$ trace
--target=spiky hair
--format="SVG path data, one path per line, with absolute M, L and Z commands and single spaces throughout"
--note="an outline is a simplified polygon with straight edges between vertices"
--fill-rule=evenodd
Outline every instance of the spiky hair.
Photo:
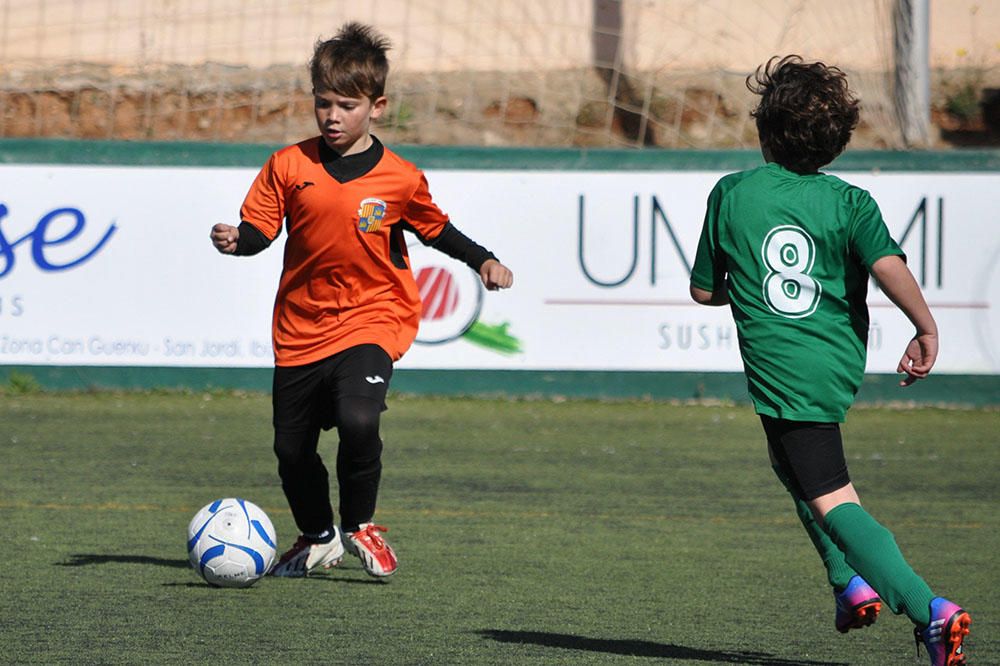
M 350 22 L 341 27 L 332 39 L 317 41 L 309 67 L 314 92 L 331 92 L 348 97 L 365 97 L 374 100 L 384 94 L 389 67 L 386 53 L 391 47 L 389 40 L 370 26 L 357 22 Z

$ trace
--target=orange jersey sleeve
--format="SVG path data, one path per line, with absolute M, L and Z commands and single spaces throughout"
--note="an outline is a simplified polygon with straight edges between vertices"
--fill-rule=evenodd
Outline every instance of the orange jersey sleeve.
M 280 232 L 285 213 L 284 187 L 278 178 L 288 175 L 286 169 L 279 167 L 276 172 L 276 162 L 281 161 L 279 152 L 271 156 L 257 175 L 245 199 L 240 211 L 240 219 L 251 224 L 273 241 Z
M 449 220 L 432 200 L 426 178 L 422 172 L 418 172 L 419 178 L 416 188 L 411 196 L 404 212 L 403 216 L 418 233 L 426 240 L 431 240 L 437 237 Z

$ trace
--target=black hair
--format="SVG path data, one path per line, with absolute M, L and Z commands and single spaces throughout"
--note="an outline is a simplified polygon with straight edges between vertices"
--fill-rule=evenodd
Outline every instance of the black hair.
M 755 118 L 761 145 L 777 163 L 795 172 L 810 173 L 831 162 L 843 151 L 859 121 L 859 101 L 849 89 L 846 74 L 838 68 L 819 62 L 804 62 L 800 56 L 790 55 L 784 57 L 774 56 L 745 80 L 748 90 L 762 97 L 750 116 Z

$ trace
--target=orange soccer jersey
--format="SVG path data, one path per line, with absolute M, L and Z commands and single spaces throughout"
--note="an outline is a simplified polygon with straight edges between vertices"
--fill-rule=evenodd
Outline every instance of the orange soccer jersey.
M 421 308 L 419 292 L 409 266 L 401 224 L 404 220 L 426 239 L 437 238 L 449 220 L 432 201 L 423 172 L 387 149 L 372 169 L 355 179 L 340 183 L 323 167 L 318 137 L 284 148 L 271 156 L 256 178 L 241 208 L 241 217 L 272 241 L 279 235 L 283 220 L 287 220 L 287 235 L 281 277 L 275 301 L 272 326 L 273 344 L 277 366 L 295 366 L 310 363 L 360 344 L 377 344 L 395 361 L 410 347 L 417 333 Z

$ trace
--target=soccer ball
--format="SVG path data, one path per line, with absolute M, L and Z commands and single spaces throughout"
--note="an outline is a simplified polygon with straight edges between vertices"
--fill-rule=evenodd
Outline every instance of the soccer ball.
M 222 587 L 248 587 L 266 574 L 275 559 L 277 538 L 272 523 L 264 511 L 250 501 L 236 498 L 226 498 L 217 500 L 203 507 L 189 523 L 187 545 L 191 565 L 210 585 Z

